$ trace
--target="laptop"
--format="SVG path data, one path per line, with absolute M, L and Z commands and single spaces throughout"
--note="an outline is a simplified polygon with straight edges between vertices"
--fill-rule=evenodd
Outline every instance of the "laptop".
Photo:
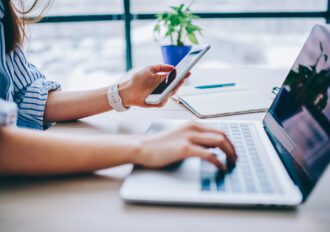
M 256 121 L 231 121 L 215 120 L 211 121 L 201 120 L 199 122 L 208 126 L 224 131 L 234 144 L 238 157 L 237 165 L 229 172 L 225 174 L 221 173 L 211 164 L 196 158 L 189 158 L 166 169 L 154 170 L 135 168 L 132 173 L 124 182 L 119 195 L 128 202 L 167 204 L 243 206 L 279 206 L 294 207 L 305 201 L 329 164 L 330 158 L 330 34 L 330 27 L 315 25 L 312 31 L 276 97 L 262 122 Z M 151 123 L 148 133 L 152 134 L 185 123 L 184 121 L 171 120 Z M 223 160 L 224 155 L 220 149 L 211 148 L 219 159 Z

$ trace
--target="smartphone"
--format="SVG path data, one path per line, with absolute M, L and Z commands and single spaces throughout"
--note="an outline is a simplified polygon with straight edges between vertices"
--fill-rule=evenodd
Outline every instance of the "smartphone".
M 168 75 L 164 80 L 164 81 L 157 86 L 153 91 L 144 101 L 148 104 L 155 105 L 161 103 L 168 95 L 179 83 L 186 75 L 192 68 L 210 48 L 210 44 L 205 46 L 197 48 L 199 49 L 194 49 L 190 51 Z

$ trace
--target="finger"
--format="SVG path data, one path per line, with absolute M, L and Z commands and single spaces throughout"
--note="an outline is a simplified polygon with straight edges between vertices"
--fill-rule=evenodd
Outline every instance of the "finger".
M 151 91 L 153 90 L 167 78 L 168 74 L 162 73 L 155 73 L 151 75 L 154 78 L 150 78 L 149 83 L 150 88 L 149 91 L 151 90 Z
M 189 72 L 185 75 L 184 79 L 186 79 L 190 77 L 191 76 L 191 72 Z
M 181 80 L 173 90 L 173 91 L 177 91 L 185 82 L 187 79 L 188 78 L 185 78 Z
M 155 76 L 158 83 L 159 81 L 159 83 L 163 81 L 164 79 L 168 77 L 168 73 L 157 73 L 153 74 L 154 78 Z
M 210 132 L 194 132 L 188 137 L 190 137 L 190 141 L 195 144 L 206 147 L 218 147 L 226 154 L 226 158 L 229 165 L 231 165 L 235 164 L 237 157 L 236 158 L 236 153 L 232 151 L 231 147 L 229 146 L 230 142 L 227 137 L 223 134 Z
M 210 132 L 215 133 L 221 135 L 223 135 L 226 141 L 228 141 L 228 143 L 226 143 L 226 146 L 228 146 L 228 148 L 235 158 L 237 159 L 237 155 L 235 149 L 233 145 L 230 141 L 225 133 L 219 130 L 206 126 L 200 124 L 194 123 L 193 125 L 192 123 L 193 130 L 201 132 Z
M 188 154 L 184 154 L 186 155 L 186 158 L 191 157 L 200 157 L 200 158 L 209 162 L 213 164 L 218 168 L 224 172 L 226 172 L 227 169 L 225 165 L 221 163 L 213 153 L 207 149 L 204 148 L 200 146 L 192 145 Z
M 152 105 L 154 104 L 146 104 L 146 103 L 141 107 L 148 108 L 160 108 L 167 104 L 168 100 L 169 99 L 165 99 L 165 101 L 164 99 L 161 103 L 157 104 Z
M 174 68 L 174 66 L 166 64 L 159 64 L 151 66 L 150 65 L 150 69 L 153 73 L 164 72 L 169 72 L 173 70 Z
M 218 147 L 226 153 L 230 155 L 233 155 L 232 152 L 227 145 L 225 144 L 230 142 L 229 141 L 223 134 L 218 134 L 211 132 L 192 132 L 189 136 L 189 140 L 195 144 L 196 144 L 207 147 Z

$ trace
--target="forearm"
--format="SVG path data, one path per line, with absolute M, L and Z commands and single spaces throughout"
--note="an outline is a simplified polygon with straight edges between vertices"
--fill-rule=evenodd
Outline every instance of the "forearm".
M 88 172 L 96 170 L 115 166 L 132 162 L 133 158 L 138 152 L 140 148 L 139 140 L 133 137 L 125 138 L 121 136 L 106 136 L 90 138 L 82 137 L 77 138 L 56 136 L 44 133 L 13 128 L 2 128 L 0 131 L 0 175 L 50 175 Z
M 89 91 L 69 92 L 57 92 L 59 91 L 50 92 L 47 101 L 44 116 L 44 120 L 47 122 L 53 122 L 73 120 L 98 114 L 112 109 L 109 104 L 107 96 L 107 88 L 98 89 Z M 156 87 L 167 77 L 167 73 L 173 70 L 174 67 L 169 65 L 155 65 L 143 69 L 137 72 L 128 80 L 121 82 L 118 87 L 119 94 L 121 98 L 124 107 L 136 106 L 143 107 L 160 107 L 164 105 L 168 98 L 167 98 L 160 104 L 151 106 L 145 103 L 145 100 Z M 175 93 L 183 81 L 182 81 L 168 97 Z M 189 73 L 186 78 L 190 75 Z
M 66 92 L 55 91 L 49 93 L 44 116 L 44 120 L 47 122 L 51 122 L 68 121 L 90 116 L 107 111 L 111 110 L 110 106 L 107 99 L 107 88 L 97 89 L 88 91 Z

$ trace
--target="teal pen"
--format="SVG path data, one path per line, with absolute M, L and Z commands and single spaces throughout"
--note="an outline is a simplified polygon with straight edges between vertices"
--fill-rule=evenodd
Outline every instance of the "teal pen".
M 219 84 L 207 85 L 195 86 L 195 88 L 200 89 L 205 89 L 214 88 L 229 87 L 235 86 L 235 83 L 222 83 L 224 84 Z

